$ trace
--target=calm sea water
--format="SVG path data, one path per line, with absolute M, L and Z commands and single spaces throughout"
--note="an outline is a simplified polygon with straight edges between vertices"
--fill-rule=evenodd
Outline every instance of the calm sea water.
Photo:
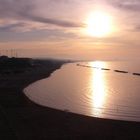
M 54 72 L 50 77 L 36 82 L 32 84 L 24 90 L 27 97 L 33 101 L 41 105 L 53 108 L 67 111 L 94 117 L 105 118 L 120 120 L 140 121 L 140 77 L 132 74 L 134 72 L 140 72 L 140 62 L 116 62 L 114 61 L 110 62 L 106 62 L 96 61 L 94 62 L 90 62 L 72 63 L 62 66 L 62 68 Z M 116 68 L 118 70 L 128 71 L 128 73 L 115 72 Z M 108 68 L 111 70 L 105 70 L 100 68 Z

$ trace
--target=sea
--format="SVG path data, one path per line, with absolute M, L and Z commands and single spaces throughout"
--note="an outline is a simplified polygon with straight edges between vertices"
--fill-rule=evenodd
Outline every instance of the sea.
M 26 88 L 24 90 L 25 95 L 31 100 L 36 103 L 40 105 L 65 111 L 88 116 L 100 118 L 111 119 L 116 120 L 135 121 L 140 122 L 140 74 L 139 76 L 140 70 L 140 62 L 135 61 L 90 61 L 88 62 L 83 62 L 69 63 L 65 64 L 59 69 L 53 72 L 50 77 L 38 81 L 30 85 Z

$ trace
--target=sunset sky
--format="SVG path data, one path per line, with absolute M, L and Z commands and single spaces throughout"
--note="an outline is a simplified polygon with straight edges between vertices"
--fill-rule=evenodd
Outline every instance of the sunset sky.
M 128 60 L 128 59 L 133 60 L 140 59 L 139 55 L 140 49 L 140 17 L 139 19 L 140 11 L 140 0 L 0 0 L 0 50 L 4 50 L 17 49 L 20 56 L 33 57 L 42 57 L 63 58 L 82 59 L 119 60 L 119 59 Z M 101 16 L 105 14 L 109 17 L 111 22 L 111 26 L 107 34 L 101 36 L 95 35 L 95 31 L 95 29 L 88 29 L 87 24 L 89 23 L 88 18 L 89 18 L 92 27 L 92 22 L 98 22 L 90 17 L 90 15 L 95 12 L 102 12 Z M 105 23 L 104 21 L 103 29 L 106 29 Z M 90 35 L 93 34 L 87 32 L 93 32 L 94 35 Z

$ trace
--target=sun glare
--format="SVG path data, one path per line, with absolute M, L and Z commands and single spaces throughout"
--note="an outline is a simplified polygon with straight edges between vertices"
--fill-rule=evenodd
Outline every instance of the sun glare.
M 94 62 L 90 62 L 89 65 L 93 67 L 97 67 L 95 69 L 91 69 L 91 80 L 88 81 L 90 81 L 89 86 L 90 84 L 91 94 L 91 98 L 92 100 L 91 105 L 92 109 L 91 112 L 94 116 L 98 117 L 102 117 L 103 116 L 102 112 L 103 114 L 103 107 L 105 106 L 106 102 L 106 81 L 104 73 L 100 68 L 102 68 L 106 66 L 106 63 L 100 61 L 96 61 Z
M 110 16 L 107 14 L 103 12 L 99 11 L 94 11 L 96 12 L 91 13 L 87 19 L 86 22 L 86 34 L 90 35 L 91 36 L 98 37 L 102 37 L 106 36 L 111 33 L 112 29 L 112 21 L 111 16 Z

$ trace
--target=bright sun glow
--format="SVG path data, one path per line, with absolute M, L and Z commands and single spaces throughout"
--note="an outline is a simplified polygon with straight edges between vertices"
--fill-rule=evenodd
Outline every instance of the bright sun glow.
M 102 37 L 106 36 L 112 32 L 112 21 L 111 16 L 110 16 L 107 14 L 103 12 L 99 11 L 95 11 L 95 12 L 90 14 L 86 21 L 86 34 L 90 35 L 91 36 L 98 37 Z

